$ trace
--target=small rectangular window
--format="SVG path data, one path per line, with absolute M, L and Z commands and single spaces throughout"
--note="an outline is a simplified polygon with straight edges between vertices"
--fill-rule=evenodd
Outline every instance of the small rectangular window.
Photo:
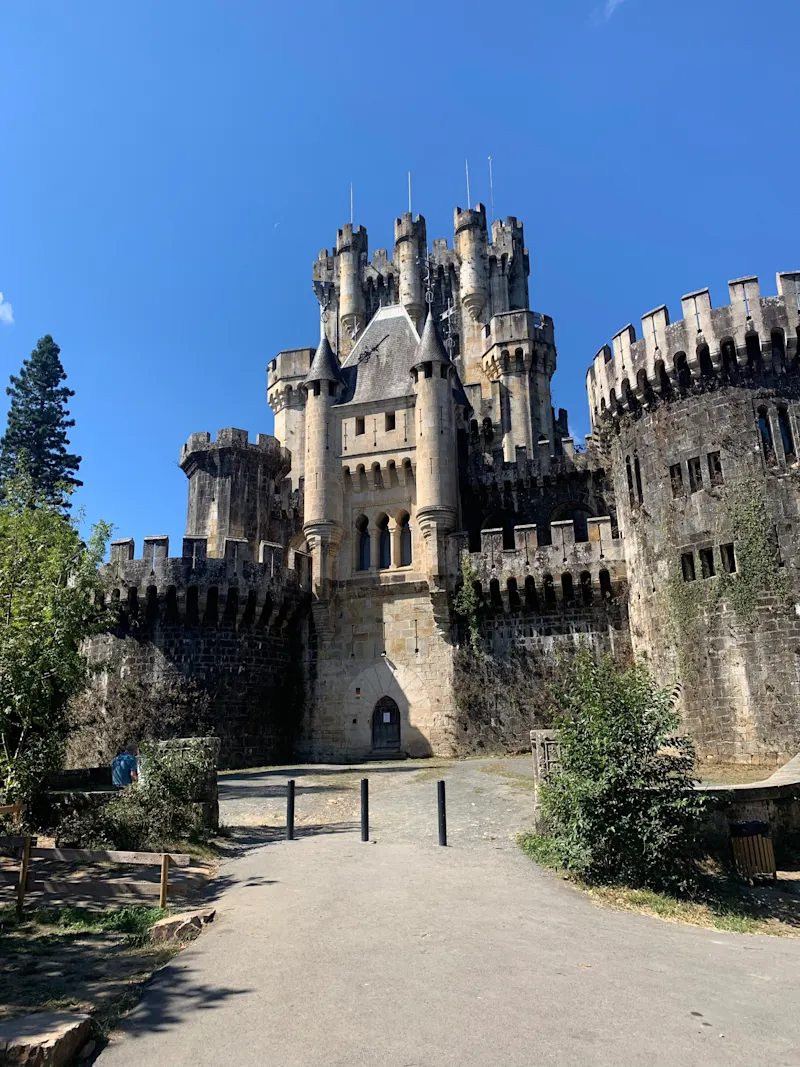
M 673 498 L 683 496 L 684 491 L 683 484 L 681 463 L 670 465 L 669 471 Z
M 691 551 L 687 553 L 683 553 L 681 557 L 681 562 L 683 577 L 685 582 L 690 582 L 695 580 L 695 572 L 694 555 Z
M 723 571 L 726 573 L 736 573 L 736 566 L 735 551 L 733 543 L 720 545 L 720 553 Z
M 704 579 L 715 575 L 715 569 L 713 548 L 706 548 L 699 551 L 701 567 L 701 574 Z
M 702 477 L 700 457 L 689 458 L 688 465 L 690 492 L 694 493 L 702 489 Z
M 385 415 L 385 431 L 389 432 L 395 430 L 396 422 L 396 416 L 394 412 L 387 412 Z
M 794 439 L 790 422 L 788 409 L 784 406 L 778 407 L 778 419 L 784 453 L 787 462 L 792 462 L 796 459 Z
M 717 486 L 722 485 L 724 481 L 721 462 L 721 455 L 719 451 L 708 453 L 708 465 L 710 482 L 711 486 Z
M 355 432 L 356 436 L 365 434 L 365 417 L 356 417 L 355 422 Z

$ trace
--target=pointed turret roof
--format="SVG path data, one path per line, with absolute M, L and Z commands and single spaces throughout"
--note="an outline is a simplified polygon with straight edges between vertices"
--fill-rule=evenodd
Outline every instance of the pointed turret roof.
M 414 361 L 415 367 L 427 362 L 450 363 L 450 359 L 443 345 L 436 326 L 434 314 L 429 310 L 418 346 L 415 354 Z
M 303 384 L 310 384 L 316 381 L 327 381 L 342 382 L 342 377 L 338 363 L 325 334 L 323 334 Z

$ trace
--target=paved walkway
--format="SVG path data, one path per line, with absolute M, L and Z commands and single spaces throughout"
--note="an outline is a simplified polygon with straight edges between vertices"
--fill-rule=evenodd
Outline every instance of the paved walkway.
M 160 1062 L 176 1067 L 323 1067 L 655 1067 L 737 1067 L 762 1062 L 778 1067 L 800 1064 L 800 941 L 728 934 L 668 924 L 647 917 L 597 908 L 581 894 L 539 870 L 514 847 L 510 834 L 527 820 L 532 802 L 524 761 L 468 762 L 447 769 L 450 848 L 436 846 L 435 778 L 441 773 L 436 767 L 409 763 L 367 768 L 295 768 L 300 839 L 256 848 L 227 866 L 229 881 L 216 924 L 158 975 L 117 1039 L 99 1056 L 100 1067 L 131 1067 Z M 275 813 L 273 837 L 282 823 L 284 770 L 226 776 L 222 807 L 227 820 L 257 827 L 267 813 Z M 357 830 L 358 778 L 370 775 L 374 844 L 361 844 Z

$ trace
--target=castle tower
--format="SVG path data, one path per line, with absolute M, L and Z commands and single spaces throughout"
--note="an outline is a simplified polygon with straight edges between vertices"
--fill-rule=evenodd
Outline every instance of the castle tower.
M 332 563 L 343 533 L 343 503 L 340 476 L 337 470 L 338 447 L 334 440 L 331 410 L 339 395 L 343 384 L 340 369 L 327 337 L 323 335 L 304 383 L 307 392 L 305 437 L 306 441 L 304 497 L 304 533 L 312 554 L 314 583 L 318 596 L 325 598 L 327 594 L 327 583 L 332 577 Z
M 481 363 L 483 351 L 483 326 L 489 315 L 489 287 L 487 263 L 487 251 L 488 239 L 485 207 L 479 203 L 474 210 L 463 210 L 457 206 L 454 216 L 454 247 L 459 260 L 459 295 L 462 312 L 461 316 L 462 332 L 462 380 L 471 383 L 480 382 L 483 377 Z
M 422 274 L 427 248 L 426 226 L 424 217 L 420 215 L 414 222 L 411 212 L 407 212 L 395 221 L 394 230 L 395 234 L 394 261 L 399 269 L 399 302 L 406 308 L 416 327 L 419 331 L 424 315 L 425 305 Z
M 415 357 L 412 370 L 416 395 L 415 434 L 417 457 L 416 481 L 417 521 L 426 543 L 428 577 L 433 587 L 438 586 L 445 579 L 445 537 L 456 528 L 458 520 L 457 467 L 455 461 L 455 419 L 452 392 L 453 367 L 438 336 L 433 315 L 428 314 Z
M 181 450 L 180 466 L 189 479 L 189 496 L 186 537 L 207 538 L 208 557 L 223 558 L 226 554 L 226 540 L 248 541 L 248 552 L 253 553 L 261 541 L 278 541 L 278 530 L 272 531 L 270 510 L 277 486 L 288 473 L 290 462 L 289 454 L 273 436 L 258 434 L 255 444 L 248 442 L 248 431 L 229 428 L 220 430 L 213 442 L 207 432 L 192 434 Z
M 280 352 L 268 365 L 268 383 L 267 398 L 274 415 L 275 436 L 290 454 L 291 462 L 290 476 L 293 490 L 297 488 L 304 475 L 305 442 L 304 438 L 305 422 L 305 396 L 303 384 L 314 355 L 314 348 L 300 348 Z
M 368 241 L 366 229 L 359 226 L 354 232 L 352 224 L 347 224 L 338 232 L 336 250 L 338 259 L 339 279 L 340 350 L 343 358 L 347 356 L 354 343 L 354 336 L 363 331 L 365 324 L 365 300 L 361 281 L 362 263 L 366 261 L 368 253 Z

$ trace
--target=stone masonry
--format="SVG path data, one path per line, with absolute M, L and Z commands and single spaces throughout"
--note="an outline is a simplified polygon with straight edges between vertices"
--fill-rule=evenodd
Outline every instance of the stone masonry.
M 268 365 L 268 399 L 275 416 L 275 438 L 232 429 L 192 435 L 180 457 L 190 485 L 187 530 L 180 558 L 170 559 L 165 538 L 146 538 L 142 559 L 135 559 L 132 542 L 115 542 L 108 570 L 110 596 L 118 602 L 118 631 L 93 643 L 94 658 L 112 668 L 154 673 L 164 662 L 209 685 L 227 764 L 264 762 L 290 753 L 313 761 L 526 749 L 540 710 L 536 697 L 562 656 L 584 645 L 627 662 L 633 652 L 647 658 L 662 683 L 676 689 L 684 720 L 704 754 L 733 759 L 780 759 L 800 746 L 800 556 L 798 552 L 798 274 L 778 275 L 778 297 L 761 298 L 755 278 L 730 283 L 731 306 L 712 310 L 707 290 L 683 298 L 683 321 L 671 324 L 665 306 L 644 317 L 642 341 L 629 326 L 595 357 L 586 382 L 594 432 L 580 448 L 569 435 L 566 412 L 553 410 L 549 388 L 557 360 L 553 320 L 529 307 L 528 257 L 519 220 L 488 221 L 480 206 L 454 212 L 454 246 L 436 239 L 429 253 L 425 220 L 407 213 L 395 221 L 395 249 L 369 253 L 366 230 L 345 225 L 313 264 L 313 284 L 320 311 L 320 342 L 278 353 Z M 465 651 L 465 623 L 452 608 L 469 559 L 480 602 L 481 655 Z M 525 673 L 519 693 L 502 691 L 503 664 Z M 472 668 L 487 682 L 465 705 L 461 686 Z

